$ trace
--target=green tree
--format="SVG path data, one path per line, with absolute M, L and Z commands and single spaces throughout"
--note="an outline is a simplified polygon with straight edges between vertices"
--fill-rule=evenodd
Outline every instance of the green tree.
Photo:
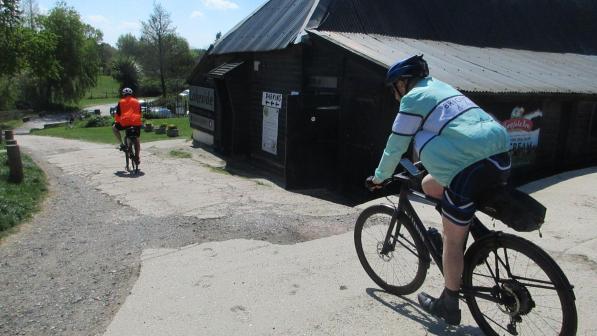
M 133 35 L 129 33 L 130 34 L 121 35 L 118 39 L 117 44 L 117 48 L 120 56 L 131 57 L 135 58 L 135 59 L 139 60 L 142 55 L 142 46 L 139 40 Z
M 18 69 L 19 53 L 21 49 L 19 44 L 20 34 L 20 27 L 21 19 L 19 9 L 19 0 L 0 0 L 0 75 L 13 75 Z
M 139 88 L 139 82 L 141 75 L 141 71 L 140 67 L 132 57 L 122 56 L 113 60 L 112 70 L 112 74 L 113 78 L 119 82 L 121 89 L 125 87 L 129 87 L 135 92 L 137 92 Z
M 67 6 L 65 2 L 59 2 L 50 12 L 47 17 L 41 19 L 41 32 L 55 37 L 56 44 L 53 55 L 60 69 L 58 77 L 50 77 L 46 78 L 48 90 L 45 101 L 60 103 L 78 101 L 83 97 L 89 88 L 95 85 L 100 65 L 101 44 L 102 36 L 100 31 L 82 22 L 79 13 L 73 8 Z
M 100 58 L 100 64 L 101 70 L 104 75 L 111 75 L 112 63 L 114 58 L 117 53 L 117 49 L 116 49 L 107 43 L 101 43 L 100 47 L 101 51 Z
M 191 54 L 193 59 L 195 63 L 206 53 L 206 49 L 201 49 L 193 48 L 195 49 L 191 49 Z
M 63 66 L 56 57 L 53 57 L 58 43 L 58 37 L 52 32 L 44 30 L 38 32 L 26 28 L 23 32 L 23 68 L 18 77 L 18 82 L 21 87 L 21 99 L 37 107 L 41 107 L 46 105 L 50 102 L 51 90 L 47 83 L 60 81 L 63 71 Z
M 153 12 L 147 22 L 142 22 L 142 39 L 151 47 L 150 52 L 157 56 L 158 70 L 162 91 L 162 95 L 165 96 L 167 92 L 165 78 L 166 59 L 167 43 L 171 36 L 175 34 L 175 27 L 172 26 L 172 22 L 170 18 L 170 14 L 158 3 L 154 3 L 154 7 Z
M 186 40 L 179 36 L 173 35 L 169 37 L 167 43 L 168 47 L 166 60 L 166 72 L 168 76 L 179 78 L 186 78 L 194 66 L 195 60 Z

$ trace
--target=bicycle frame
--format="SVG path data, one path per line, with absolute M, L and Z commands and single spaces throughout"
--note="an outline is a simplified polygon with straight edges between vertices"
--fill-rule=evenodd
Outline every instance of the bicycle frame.
M 458 297 L 468 304 L 475 319 L 483 330 L 494 331 L 498 327 L 511 334 L 517 334 L 517 327 L 535 307 L 552 307 L 548 305 L 536 306 L 536 300 L 545 296 L 543 292 L 535 293 L 535 289 L 553 291 L 556 304 L 562 304 L 560 326 L 567 336 L 576 330 L 576 314 L 573 287 L 555 261 L 537 245 L 516 235 L 488 229 L 475 215 L 468 228 L 473 241 L 469 242 L 467 233 L 463 248 L 464 268 Z M 423 194 L 421 184 L 424 171 L 408 163 L 402 165 L 406 170 L 385 181 L 380 187 L 384 188 L 393 182 L 400 182 L 399 194 L 391 188 L 386 189 L 387 195 L 398 196 L 398 203 L 393 199 L 388 199 L 393 206 L 378 204 L 363 210 L 356 223 L 354 239 L 359 260 L 372 280 L 389 292 L 398 295 L 411 294 L 422 285 L 430 262 L 434 261 L 443 275 L 442 241 L 428 230 L 411 202 L 415 201 L 432 206 L 441 213 L 440 200 Z M 386 274 L 380 276 L 372 266 L 381 267 L 385 274 L 386 264 L 392 261 L 395 252 L 411 254 L 418 259 L 415 275 L 411 282 L 402 282 L 394 270 L 392 281 L 386 281 Z M 494 314 L 486 314 L 485 309 L 498 310 L 507 315 L 493 320 Z M 368 179 L 366 185 L 371 191 L 380 188 Z M 377 227 L 384 227 L 388 227 L 377 235 L 377 230 L 365 231 Z M 528 274 L 529 263 L 539 270 Z M 383 261 L 371 264 L 369 257 L 377 259 L 375 255 Z M 373 235 L 367 234 L 365 249 L 363 232 L 373 232 Z M 522 256 L 521 263 L 517 263 L 518 256 Z M 484 304 L 479 305 L 478 300 Z
M 409 187 L 411 179 L 403 174 L 399 174 L 394 177 L 402 182 L 399 197 L 399 201 L 391 220 L 386 237 L 382 253 L 386 252 L 394 248 L 401 228 L 401 221 L 397 220 L 401 216 L 406 216 L 406 219 L 412 222 L 417 232 L 418 238 L 423 242 L 440 271 L 443 275 L 443 266 L 441 250 L 431 239 L 423 223 L 410 202 L 411 197 L 417 201 L 433 206 L 439 211 L 439 200 L 430 197 Z M 493 231 L 488 230 L 475 216 L 469 230 L 475 241 Z M 429 257 L 426 255 L 422 257 L 429 261 Z M 395 232 L 393 236 L 391 232 Z
M 126 169 L 129 170 L 129 161 L 131 161 L 135 160 L 134 153 L 136 152 L 134 147 L 138 137 L 134 134 L 130 134 L 127 127 L 127 129 L 125 132 L 125 139 L 126 149 L 124 150 L 125 154 L 126 162 Z M 135 163 L 133 163 L 133 167 L 135 171 L 138 170 L 138 165 L 136 169 L 135 167 Z M 130 145 L 132 150 L 131 152 L 129 149 L 129 143 Z

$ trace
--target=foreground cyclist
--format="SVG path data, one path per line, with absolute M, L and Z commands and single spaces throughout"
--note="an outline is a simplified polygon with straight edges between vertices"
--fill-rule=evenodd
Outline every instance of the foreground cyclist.
M 383 181 L 391 177 L 407 147 L 414 138 L 414 147 L 421 161 L 429 173 L 423 180 L 422 188 L 427 195 L 441 200 L 443 231 L 443 267 L 445 287 L 438 299 L 422 292 L 417 297 L 423 309 L 453 325 L 459 324 L 461 319 L 458 296 L 463 268 L 463 246 L 476 208 L 475 204 L 476 196 L 489 188 L 506 183 L 510 172 L 509 136 L 505 128 L 497 121 L 454 88 L 430 76 L 427 64 L 422 55 L 412 57 L 392 65 L 387 72 L 386 81 L 392 88 L 395 99 L 400 103 L 399 111 L 392 127 L 392 131 L 374 176 L 368 177 L 367 182 L 371 189 L 380 188 Z
M 122 91 L 122 97 L 119 101 L 114 116 L 113 132 L 120 145 L 121 150 L 127 149 L 122 140 L 121 131 L 122 131 L 129 127 L 134 127 L 136 135 L 135 140 L 135 151 L 136 155 L 135 160 L 138 165 L 140 162 L 140 144 L 139 140 L 142 121 L 141 106 L 139 102 L 133 95 L 133 90 L 129 88 L 124 88 Z

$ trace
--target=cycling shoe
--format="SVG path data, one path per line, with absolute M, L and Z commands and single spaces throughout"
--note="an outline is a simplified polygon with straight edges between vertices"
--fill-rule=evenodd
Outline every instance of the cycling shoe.
M 447 309 L 447 308 L 441 298 L 437 299 L 423 292 L 419 293 L 417 297 L 420 305 L 425 311 L 435 316 L 444 320 L 447 324 L 454 325 L 459 325 L 461 320 L 461 310 L 456 308 L 457 309 Z

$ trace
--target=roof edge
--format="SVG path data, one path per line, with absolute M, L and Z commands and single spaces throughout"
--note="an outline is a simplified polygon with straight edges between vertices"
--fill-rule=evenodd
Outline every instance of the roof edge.
M 232 28 L 224 35 L 217 41 L 213 44 L 213 48 L 210 50 L 215 50 L 217 45 L 219 44 L 223 41 L 230 35 L 234 32 L 247 21 L 251 18 L 270 2 L 268 1 L 270 0 L 266 0 L 263 4 L 256 9 L 251 13 Z
M 372 62 L 375 64 L 387 69 L 388 65 L 378 60 L 363 53 L 361 53 L 356 50 L 352 49 L 347 46 L 342 44 L 326 35 L 325 32 L 319 31 L 315 29 L 306 29 L 307 33 L 312 34 L 321 38 L 329 42 L 342 48 L 350 51 L 354 54 L 359 56 Z

